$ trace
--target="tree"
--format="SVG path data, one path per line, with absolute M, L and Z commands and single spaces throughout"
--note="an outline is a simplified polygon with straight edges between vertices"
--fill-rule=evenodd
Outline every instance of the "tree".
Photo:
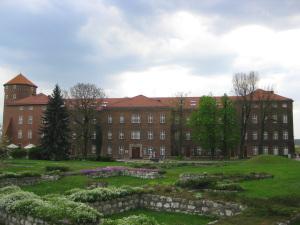
M 239 132 L 237 116 L 236 110 L 233 103 L 230 99 L 225 93 L 224 95 L 221 99 L 221 106 L 219 109 L 220 127 L 221 137 L 220 144 L 220 148 L 222 151 L 224 157 L 226 158 L 230 158 L 231 156 L 231 150 L 235 148 L 237 145 L 239 141 Z
M 175 147 L 174 145 L 175 155 L 178 155 L 183 156 L 184 154 L 183 142 L 184 136 L 184 128 L 186 124 L 185 122 L 184 113 L 184 107 L 186 99 L 187 94 L 180 92 L 176 94 L 176 98 L 175 107 L 173 113 L 173 117 L 174 122 L 172 127 L 172 131 L 175 137 L 174 139 Z
M 247 127 L 249 120 L 252 108 L 253 102 L 253 96 L 254 92 L 257 88 L 257 83 L 259 79 L 258 75 L 254 72 L 250 72 L 249 74 L 243 73 L 238 73 L 233 76 L 233 89 L 235 93 L 235 95 L 239 97 L 238 98 L 236 102 L 238 104 L 238 108 L 240 108 L 239 114 L 240 120 L 240 141 L 238 150 L 237 154 L 238 154 L 240 158 L 246 158 L 247 156 L 247 150 L 245 147 L 245 140 L 247 129 Z
M 69 155 L 69 150 L 70 146 L 69 139 L 70 139 L 69 134 L 70 133 L 69 126 L 69 115 L 64 103 L 63 96 L 62 98 L 61 90 L 58 85 L 56 85 L 50 98 L 45 112 L 43 118 L 43 123 L 42 127 L 40 131 L 42 136 L 41 141 L 41 146 L 43 153 L 43 158 L 47 159 L 56 160 L 60 160 L 67 159 Z
M 71 111 L 73 123 L 73 130 L 76 134 L 76 139 L 79 145 L 83 147 L 81 153 L 83 158 L 87 158 L 88 147 L 91 142 L 93 134 L 96 132 L 96 127 L 97 123 L 98 123 L 96 119 L 97 115 L 97 108 L 102 101 L 105 95 L 103 90 L 97 87 L 93 84 L 78 83 L 77 85 L 73 86 L 70 90 L 70 95 L 72 99 L 70 102 L 71 106 Z
M 96 147 L 96 160 L 100 160 L 101 156 L 102 142 L 102 128 L 98 123 L 95 127 L 96 135 L 95 143 L 94 143 Z
M 216 149 L 218 146 L 220 138 L 220 131 L 218 121 L 219 120 L 218 113 L 218 107 L 215 98 L 208 96 L 201 97 L 198 109 L 192 113 L 190 121 L 190 125 L 192 130 L 192 137 L 195 142 L 199 144 L 202 148 L 210 150 L 211 155 L 212 159 L 214 158 Z

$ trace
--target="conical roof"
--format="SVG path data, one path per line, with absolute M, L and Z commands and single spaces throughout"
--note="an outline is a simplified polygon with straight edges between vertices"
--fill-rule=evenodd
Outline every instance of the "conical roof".
M 20 74 L 15 77 L 6 83 L 5 82 L 4 86 L 7 85 L 27 85 L 35 87 L 38 87 L 24 76 L 24 75 L 20 73 Z

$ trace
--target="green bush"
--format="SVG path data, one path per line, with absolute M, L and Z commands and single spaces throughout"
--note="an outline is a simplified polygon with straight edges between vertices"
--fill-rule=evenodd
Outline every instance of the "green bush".
M 36 147 L 28 149 L 27 154 L 28 154 L 28 158 L 30 159 L 37 160 L 43 159 L 43 156 L 42 149 L 38 147 Z
M 15 178 L 30 177 L 39 177 L 42 175 L 36 172 L 25 171 L 20 173 L 8 172 L 0 173 L 0 179 L 9 178 Z
M 69 194 L 68 197 L 71 200 L 78 202 L 90 202 L 103 201 L 126 196 L 135 194 L 140 193 L 144 190 L 143 189 L 139 187 L 133 187 L 125 186 L 127 187 L 122 187 L 116 188 L 118 187 L 102 188 L 97 188 L 89 190 L 79 189 L 71 190 L 65 194 Z
M 155 219 L 151 217 L 146 217 L 148 216 L 142 214 L 140 215 L 135 215 L 119 219 L 113 220 L 108 219 L 104 221 L 103 225 L 160 225 Z
M 4 210 L 8 212 L 25 216 L 30 216 L 41 219 L 48 222 L 55 224 L 62 224 L 62 221 L 67 222 L 70 224 L 97 224 L 99 220 L 102 215 L 92 208 L 82 203 L 78 203 L 70 200 L 64 197 L 55 195 L 49 196 L 42 198 L 34 194 L 29 192 L 25 192 L 21 190 L 16 186 L 8 186 L 10 187 L 0 188 L 0 209 Z
M 11 157 L 15 159 L 25 158 L 27 155 L 27 154 L 26 150 L 19 148 L 15 148 L 17 149 L 12 149 L 9 154 L 10 154 Z
M 45 169 L 47 172 L 53 171 L 57 171 L 64 172 L 70 171 L 70 168 L 66 166 L 57 166 L 53 165 L 51 166 L 46 166 Z

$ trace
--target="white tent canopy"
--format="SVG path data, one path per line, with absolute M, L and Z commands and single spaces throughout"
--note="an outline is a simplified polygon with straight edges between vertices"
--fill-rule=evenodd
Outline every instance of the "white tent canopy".
M 36 146 L 32 144 L 28 144 L 28 145 L 23 148 L 26 149 L 30 149 L 36 147 Z
M 7 146 L 7 148 L 14 149 L 18 148 L 20 147 L 14 144 L 11 144 Z

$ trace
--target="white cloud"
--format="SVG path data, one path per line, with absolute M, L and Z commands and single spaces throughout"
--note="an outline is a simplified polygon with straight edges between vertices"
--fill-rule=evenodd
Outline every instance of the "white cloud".
M 141 94 L 149 96 L 174 96 L 177 92 L 182 92 L 186 93 L 190 96 L 197 96 L 206 95 L 212 93 L 216 95 L 221 95 L 230 90 L 231 81 L 231 77 L 227 75 L 217 74 L 214 80 L 208 77 L 195 75 L 187 68 L 175 65 L 168 65 L 164 66 L 154 67 L 139 72 L 129 71 L 130 72 L 125 72 L 111 78 L 110 83 L 113 84 L 107 91 L 109 96 L 133 96 Z

